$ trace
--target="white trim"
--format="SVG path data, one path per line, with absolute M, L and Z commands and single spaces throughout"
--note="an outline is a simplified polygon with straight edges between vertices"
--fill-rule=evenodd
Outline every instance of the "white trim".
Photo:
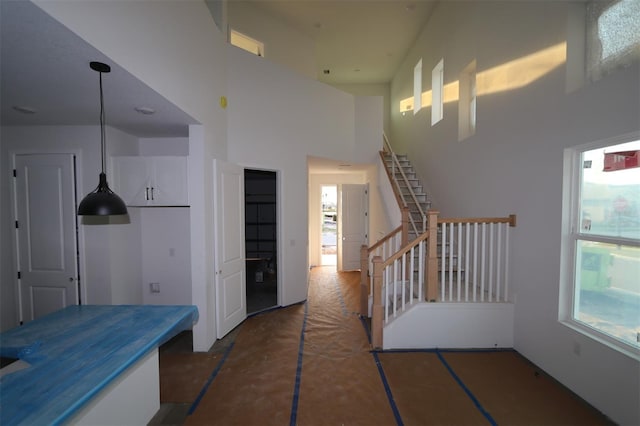
M 578 214 L 580 194 L 580 176 L 579 164 L 582 152 L 633 141 L 640 139 L 640 132 L 637 131 L 590 142 L 564 150 L 563 179 L 562 218 L 559 297 L 558 321 L 563 325 L 615 350 L 634 359 L 640 360 L 640 348 L 636 348 L 623 341 L 612 337 L 573 318 L 573 307 L 575 299 L 576 242 L 579 216 Z M 585 239 L 596 241 L 611 243 L 609 239 L 605 237 L 594 236 Z M 637 245 L 634 239 L 629 245 Z M 618 237 L 615 241 L 621 241 Z

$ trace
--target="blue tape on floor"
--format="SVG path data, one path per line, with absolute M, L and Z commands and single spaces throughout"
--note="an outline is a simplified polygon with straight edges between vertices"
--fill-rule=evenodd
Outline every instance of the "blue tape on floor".
M 496 422 L 489 413 L 485 410 L 477 399 L 457 375 L 452 368 L 446 361 L 439 350 L 434 350 L 440 360 L 447 369 L 456 382 L 459 384 L 464 391 L 471 399 L 478 409 L 489 422 L 493 426 L 497 426 Z
M 299 393 L 301 380 L 302 366 L 303 359 L 304 341 L 304 337 L 306 326 L 308 311 L 308 302 L 305 302 L 305 306 L 303 323 L 301 331 L 299 347 L 297 366 L 293 397 L 290 421 L 290 425 L 295 426 L 297 419 L 297 413 L 299 397 Z
M 398 426 L 404 425 L 398 409 L 395 403 L 392 393 L 382 366 L 379 359 L 378 354 L 379 351 L 371 351 L 385 390 L 390 405 Z M 371 334 L 365 317 L 361 315 L 359 317 L 364 328 L 368 339 L 369 344 L 371 344 Z
M 372 354 L 374 358 L 377 367 L 382 381 L 385 389 L 386 394 L 388 399 L 398 426 L 404 425 L 397 407 L 383 369 L 378 356 L 378 353 L 374 352 Z
M 216 377 L 222 367 L 233 347 L 236 342 L 232 342 L 230 346 L 227 349 L 220 362 L 214 370 L 191 406 L 188 412 L 188 415 L 192 415 L 195 410 L 208 389 L 210 385 Z

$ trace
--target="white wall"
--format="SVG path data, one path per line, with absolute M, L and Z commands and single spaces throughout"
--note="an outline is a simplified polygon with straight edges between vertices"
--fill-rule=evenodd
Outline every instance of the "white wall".
M 368 161 L 373 163 L 381 144 L 379 140 L 356 140 L 356 110 L 358 106 L 353 96 L 316 81 L 305 78 L 288 69 L 238 49 L 230 47 L 228 52 L 229 66 L 229 117 L 228 126 L 229 148 L 229 161 L 251 168 L 262 168 L 279 171 L 281 246 L 279 250 L 280 267 L 279 274 L 282 285 L 282 303 L 286 305 L 305 300 L 307 295 L 308 254 L 308 194 L 307 155 L 364 163 Z M 381 129 L 381 116 L 364 120 L 368 125 Z M 358 134 L 367 134 L 365 130 L 357 129 Z M 371 108 L 381 113 L 381 109 Z
M 383 129 L 388 135 L 390 131 L 390 83 L 383 83 L 375 84 L 371 84 L 332 84 L 332 86 L 355 96 L 381 96 L 383 99 Z
M 190 126 L 189 149 L 190 210 L 191 236 L 192 291 L 193 303 L 198 306 L 200 319 L 194 329 L 194 350 L 207 350 L 215 340 L 215 319 L 211 307 L 215 305 L 212 264 L 214 235 L 211 220 L 213 210 L 212 191 L 212 161 L 214 157 L 223 159 L 227 157 L 226 111 L 220 107 L 220 97 L 226 95 L 226 37 L 217 28 L 204 1 L 186 1 L 175 0 L 146 2 L 132 1 L 104 2 L 63 0 L 59 1 L 35 1 L 37 5 L 150 87 L 197 120 L 201 125 Z M 226 29 L 226 21 L 221 26 Z
M 514 305 L 509 303 L 492 304 L 486 303 L 470 304 L 456 303 L 422 303 L 414 306 L 393 321 L 383 329 L 384 349 L 454 348 L 459 349 L 490 348 L 512 348 L 514 343 Z M 425 328 L 425 324 L 432 325 Z
M 228 20 L 230 29 L 235 30 L 263 43 L 265 48 L 264 57 L 268 61 L 282 65 L 296 71 L 301 75 L 313 79 L 317 79 L 315 42 L 308 36 L 249 3 L 240 1 L 229 1 L 228 6 Z
M 411 112 L 402 117 L 398 108 L 400 100 L 412 95 L 413 66 L 423 57 L 423 89 L 431 89 L 430 69 L 443 57 L 445 84 L 457 80 L 458 74 L 471 60 L 476 59 L 478 73 L 563 42 L 567 39 L 568 2 L 527 2 L 440 2 L 391 83 L 392 113 L 392 142 L 398 152 L 405 152 L 433 192 L 437 207 L 445 216 L 501 216 L 517 213 L 517 227 L 512 230 L 510 281 L 515 292 L 515 349 L 620 424 L 640 424 L 640 386 L 638 361 L 594 341 L 558 323 L 558 309 L 562 210 L 563 148 L 638 130 L 640 123 L 640 69 L 637 63 L 571 93 L 565 93 L 565 67 L 563 63 L 549 73 L 521 88 L 480 96 L 477 102 L 477 130 L 474 136 L 459 142 L 457 132 L 457 101 L 445 104 L 443 121 L 431 127 L 429 106 L 414 116 Z M 504 75 L 503 83 L 512 83 L 521 73 Z M 573 352 L 576 343 L 582 348 L 579 354 Z
M 80 267 L 83 303 L 105 304 L 120 303 L 140 303 L 141 291 L 133 292 L 128 288 L 120 287 L 124 281 L 139 278 L 135 262 L 139 261 L 140 229 L 133 217 L 131 224 L 113 225 L 79 225 L 79 242 L 82 253 Z M 79 199 L 97 186 L 100 169 L 100 129 L 95 126 L 61 126 L 9 127 L 1 127 L 0 173 L 5 176 L 10 175 L 14 153 L 72 153 L 77 155 L 77 191 Z M 4 232 L 1 241 L 3 255 L 1 259 L 2 317 L 2 330 L 16 326 L 18 320 L 16 308 L 16 265 L 14 236 Z M 137 138 L 107 126 L 107 156 L 137 154 Z M 12 181 L 6 178 L 0 188 L 0 204 L 3 230 L 12 229 L 11 222 L 15 220 L 12 210 Z
M 172 304 L 187 305 L 192 303 L 190 254 L 190 215 L 189 208 L 183 207 L 157 207 L 155 208 L 140 208 L 142 235 L 142 275 L 141 286 L 144 304 Z M 158 283 L 160 290 L 159 294 L 151 292 L 149 283 Z

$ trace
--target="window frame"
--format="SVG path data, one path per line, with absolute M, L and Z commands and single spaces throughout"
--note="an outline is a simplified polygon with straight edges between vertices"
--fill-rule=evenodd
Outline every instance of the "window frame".
M 433 126 L 444 119 L 444 59 L 442 58 L 432 70 L 432 91 L 431 114 L 431 125 Z
M 563 202 L 562 209 L 563 215 L 562 230 L 560 287 L 558 320 L 562 324 L 609 347 L 635 359 L 640 360 L 640 348 L 627 343 L 574 318 L 576 298 L 576 282 L 578 263 L 578 241 L 590 241 L 611 244 L 621 243 L 626 246 L 640 247 L 640 240 L 594 234 L 585 234 L 580 232 L 580 211 L 582 172 L 582 153 L 587 151 L 625 143 L 640 140 L 640 132 L 630 133 L 565 149 L 564 154 Z
M 416 63 L 414 69 L 414 102 L 413 113 L 414 115 L 418 113 L 422 107 L 422 58 Z

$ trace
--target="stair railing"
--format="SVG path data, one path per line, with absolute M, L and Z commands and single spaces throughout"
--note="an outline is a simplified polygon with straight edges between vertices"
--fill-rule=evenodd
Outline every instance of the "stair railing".
M 388 152 L 392 159 L 391 172 L 387 169 L 390 178 L 393 183 L 395 188 L 401 199 L 403 204 L 401 207 L 408 208 L 408 205 L 397 178 L 397 174 L 396 170 L 400 172 L 403 182 L 409 190 L 409 194 L 414 202 L 422 219 L 421 229 L 419 229 L 411 215 L 409 215 L 409 219 L 414 232 L 417 235 L 426 231 L 426 216 L 408 179 L 396 155 L 391 146 L 385 133 L 383 131 L 384 152 Z M 381 153 L 382 160 L 384 164 L 384 158 Z
M 428 210 L 428 230 L 387 258 L 379 254 L 371 258 L 372 282 L 372 301 L 371 315 L 372 347 L 382 348 L 383 327 L 414 304 L 422 301 L 475 303 L 480 302 L 509 302 L 509 228 L 516 226 L 516 216 L 488 218 L 438 218 L 439 211 Z M 363 246 L 362 254 L 371 253 Z M 369 290 L 367 285 L 363 290 L 367 290 L 367 300 Z

